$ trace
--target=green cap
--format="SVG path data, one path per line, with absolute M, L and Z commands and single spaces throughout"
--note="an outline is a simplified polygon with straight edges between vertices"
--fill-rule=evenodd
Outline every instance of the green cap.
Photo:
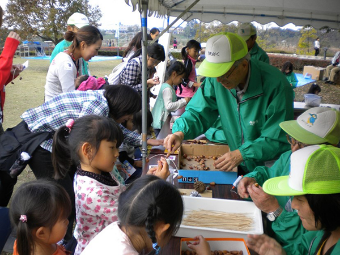
M 287 121 L 280 123 L 280 127 L 288 134 L 298 141 L 307 144 L 319 144 L 327 142 L 331 144 L 338 144 L 340 137 L 340 115 L 339 111 L 331 108 L 325 107 L 315 107 L 306 111 L 302 114 L 295 120 Z
M 210 77 L 219 77 L 227 73 L 229 69 L 233 66 L 234 62 L 246 56 L 248 52 L 247 46 L 245 42 L 239 35 L 232 33 L 225 33 L 216 35 L 210 38 L 207 42 L 205 54 L 206 58 L 201 64 L 198 69 L 198 74 L 203 76 Z
M 340 193 L 340 148 L 329 145 L 312 145 L 293 152 L 291 156 L 290 171 L 289 176 L 284 176 L 272 178 L 266 181 L 263 186 L 263 190 L 270 195 L 279 196 L 293 196 L 309 194 L 333 194 Z

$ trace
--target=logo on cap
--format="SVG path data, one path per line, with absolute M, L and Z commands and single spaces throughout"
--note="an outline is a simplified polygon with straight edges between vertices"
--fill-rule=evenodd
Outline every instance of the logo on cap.
M 214 52 L 208 51 L 208 55 L 213 56 L 219 56 L 219 52 Z
M 308 118 L 307 123 L 311 124 L 312 126 L 317 118 L 317 114 L 310 114 L 311 117 Z

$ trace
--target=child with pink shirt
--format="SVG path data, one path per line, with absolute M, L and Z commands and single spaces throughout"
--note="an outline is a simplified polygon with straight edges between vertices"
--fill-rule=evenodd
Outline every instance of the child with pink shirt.
M 112 119 L 101 116 L 93 115 L 88 115 L 75 120 L 77 121 L 70 120 L 62 127 L 57 130 L 54 136 L 53 143 L 52 159 L 56 175 L 62 176 L 67 173 L 72 162 L 79 164 L 77 171 L 74 178 L 74 184 L 76 215 L 76 226 L 74 232 L 74 236 L 77 241 L 77 245 L 74 254 L 80 254 L 91 240 L 108 225 L 113 222 L 117 221 L 118 198 L 125 188 L 123 179 L 115 167 L 115 163 L 119 154 L 118 149 L 124 138 L 121 129 Z M 155 169 L 150 169 L 150 174 L 154 174 L 163 178 L 167 178 L 168 167 L 165 160 Z
M 201 47 L 200 43 L 195 40 L 191 40 L 189 41 L 188 41 L 186 46 L 182 48 L 181 53 L 184 61 L 184 65 L 187 71 L 187 75 L 183 80 L 182 84 L 179 85 L 176 91 L 176 94 L 178 98 L 185 98 L 187 97 L 192 98 L 195 93 L 197 89 L 201 84 L 200 82 L 196 82 L 196 72 L 195 65 L 201 49 Z

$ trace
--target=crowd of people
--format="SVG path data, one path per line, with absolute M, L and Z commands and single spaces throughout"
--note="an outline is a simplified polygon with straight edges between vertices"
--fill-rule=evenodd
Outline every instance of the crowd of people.
M 268 54 L 256 44 L 257 30 L 251 23 L 241 23 L 237 33 L 222 33 L 207 39 L 206 57 L 197 70 L 206 79 L 197 82 L 196 64 L 201 48 L 199 41 L 189 40 L 181 51 L 183 61 L 174 61 L 167 66 L 166 77 L 161 85 L 156 66 L 166 59 L 164 47 L 158 43 L 159 29 L 151 29 L 149 39 L 155 41 L 147 46 L 147 66 L 142 65 L 142 33 L 137 33 L 126 49 L 118 75 L 119 84 L 113 85 L 103 78 L 92 77 L 87 62 L 98 53 L 104 38 L 97 28 L 91 25 L 87 17 L 79 12 L 68 18 L 64 39 L 54 49 L 46 78 L 44 104 L 23 112 L 20 124 L 3 132 L 2 124 L 5 93 L 4 87 L 24 69 L 22 65 L 13 65 L 13 56 L 21 38 L 14 32 L 9 33 L 0 60 L 0 214 L 12 199 L 8 214 L 17 234 L 12 254 L 25 255 L 41 255 L 92 254 L 98 252 L 109 254 L 158 254 L 180 227 L 184 211 L 181 195 L 174 185 L 166 181 L 170 173 L 166 158 L 161 158 L 156 167 L 150 168 L 145 176 L 141 176 L 141 165 L 137 154 L 142 143 L 141 132 L 141 115 L 142 69 L 147 68 L 147 90 L 160 84 L 160 90 L 153 108 L 148 111 L 148 145 L 164 145 L 169 155 L 177 150 L 184 139 L 191 139 L 203 134 L 210 140 L 228 144 L 231 150 L 214 161 L 215 169 L 222 171 L 231 171 L 236 168 L 242 178 L 237 187 L 240 198 L 251 199 L 266 216 L 269 223 L 265 235 L 248 235 L 247 246 L 260 254 L 336 254 L 340 249 L 340 222 L 337 217 L 340 212 L 340 149 L 336 147 L 340 139 L 340 114 L 336 109 L 317 107 L 311 108 L 293 120 L 294 88 L 298 85 L 292 62 L 285 63 L 281 71 L 270 65 Z M 200 255 L 212 254 L 208 243 L 199 233 L 189 247 Z M 31 168 L 37 180 L 24 183 L 12 194 L 19 175 L 27 164 Z M 183 113 L 173 124 L 172 133 L 163 139 L 156 138 L 163 128 L 170 125 L 171 113 L 182 109 Z M 0 228 L 0 248 L 8 235 L 12 228 Z M 130 177 L 121 166 L 126 162 L 137 169 Z M 313 84 L 309 93 L 317 93 L 322 90 Z M 328 72 L 334 72 L 337 57 Z

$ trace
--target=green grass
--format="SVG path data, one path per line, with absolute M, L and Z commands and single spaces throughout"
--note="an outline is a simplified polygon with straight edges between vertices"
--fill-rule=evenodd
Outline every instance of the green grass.
M 44 91 L 45 81 L 49 65 L 49 60 L 29 60 L 29 67 L 24 71 L 21 74 L 18 78 L 14 80 L 14 84 L 9 83 L 6 87 L 6 99 L 4 109 L 4 120 L 3 125 L 4 129 L 15 126 L 17 124 L 21 121 L 20 116 L 25 110 L 41 105 L 44 101 Z M 98 77 L 102 77 L 109 74 L 116 65 L 122 61 L 120 60 L 111 60 L 111 61 L 89 62 L 90 73 Z M 14 60 L 14 64 L 19 64 L 23 63 L 27 60 L 16 56 Z M 23 77 L 20 81 L 19 77 Z

